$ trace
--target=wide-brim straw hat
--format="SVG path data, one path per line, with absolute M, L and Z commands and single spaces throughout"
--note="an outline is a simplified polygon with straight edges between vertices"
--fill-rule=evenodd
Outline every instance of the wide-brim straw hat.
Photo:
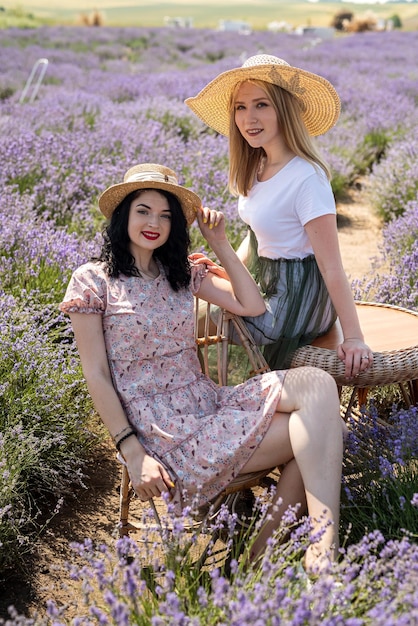
M 290 65 L 286 61 L 271 55 L 262 54 L 250 57 L 241 67 L 223 72 L 202 89 L 197 96 L 188 98 L 185 102 L 199 118 L 209 126 L 221 134 L 229 136 L 231 97 L 237 84 L 250 79 L 263 81 L 277 85 L 294 95 L 301 104 L 301 115 L 309 134 L 315 136 L 323 134 L 335 125 L 340 113 L 340 99 L 335 89 L 329 81 L 318 75 Z
M 109 219 L 113 212 L 126 196 L 137 190 L 144 189 L 166 190 L 176 196 L 180 203 L 188 225 L 191 225 L 195 218 L 197 209 L 202 205 L 200 197 L 191 190 L 179 185 L 177 177 L 174 171 L 169 168 L 162 165 L 151 163 L 143 163 L 132 167 L 125 173 L 123 182 L 111 186 L 102 193 L 98 200 L 100 211 Z

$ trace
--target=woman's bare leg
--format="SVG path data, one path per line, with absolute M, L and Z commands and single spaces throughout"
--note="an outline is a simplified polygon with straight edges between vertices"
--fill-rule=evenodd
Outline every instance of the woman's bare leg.
M 337 555 L 343 443 L 343 431 L 339 411 L 339 399 L 335 381 L 324 371 L 318 368 L 303 367 L 290 370 L 286 374 L 281 397 L 277 409 L 282 413 L 276 413 L 262 442 L 242 471 L 246 472 L 283 464 L 294 458 L 297 464 L 304 487 L 308 511 L 313 524 L 313 535 L 323 534 L 318 540 L 308 548 L 305 559 L 305 566 L 308 571 L 324 569 Z
M 285 512 L 291 507 L 300 506 L 297 512 L 297 518 L 305 514 L 307 509 L 305 491 L 303 481 L 295 459 L 287 463 L 281 471 L 276 491 L 269 509 L 269 516 L 268 522 L 264 523 L 251 548 L 250 560 L 253 561 L 263 552 L 268 539 L 279 526 Z

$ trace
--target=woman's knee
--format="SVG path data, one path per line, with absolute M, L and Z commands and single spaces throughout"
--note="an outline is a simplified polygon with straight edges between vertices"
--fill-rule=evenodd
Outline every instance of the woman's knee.
M 303 366 L 298 368 L 290 369 L 286 374 L 284 389 L 288 399 L 295 402 L 300 407 L 326 403 L 335 405 L 339 407 L 339 400 L 338 389 L 335 381 L 332 376 L 325 371 L 319 368 L 310 366 Z
M 310 371 L 310 375 L 314 380 L 316 384 L 323 386 L 326 391 L 336 392 L 338 395 L 338 390 L 337 385 L 334 378 L 330 374 L 324 370 L 318 367 L 306 366 Z
M 297 384 L 308 389 L 313 387 L 314 388 L 323 386 L 327 390 L 337 391 L 337 386 L 332 376 L 324 370 L 320 368 L 312 366 L 302 366 L 300 367 L 291 369 L 286 373 L 286 378 L 294 379 Z
M 309 370 L 310 383 L 314 391 L 315 395 L 317 394 L 320 401 L 322 400 L 328 402 L 332 401 L 338 405 L 340 405 L 338 387 L 333 377 L 323 369 L 315 367 L 307 366 Z

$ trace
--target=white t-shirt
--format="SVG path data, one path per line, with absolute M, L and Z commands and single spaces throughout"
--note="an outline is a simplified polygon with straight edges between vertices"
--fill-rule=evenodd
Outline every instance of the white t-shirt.
M 336 214 L 335 202 L 331 186 L 323 170 L 315 167 L 307 161 L 296 156 L 269 180 L 262 182 L 256 181 L 247 197 L 240 196 L 238 202 L 238 211 L 241 218 L 255 233 L 258 243 L 258 255 L 272 259 L 285 258 L 289 259 L 304 258 L 314 253 L 304 227 L 312 219 L 328 214 Z

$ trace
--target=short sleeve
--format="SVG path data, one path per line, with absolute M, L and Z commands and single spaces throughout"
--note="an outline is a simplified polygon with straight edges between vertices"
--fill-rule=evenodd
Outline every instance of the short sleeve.
M 297 198 L 296 206 L 296 210 L 302 225 L 304 226 L 313 219 L 329 214 L 336 214 L 336 208 L 335 201 L 331 186 L 325 175 L 326 174 L 316 172 L 304 180 L 300 187 Z
M 88 263 L 79 267 L 73 274 L 68 285 L 63 301 L 59 304 L 59 310 L 64 313 L 88 313 L 103 314 L 106 307 L 107 288 L 104 273 L 99 264 Z

